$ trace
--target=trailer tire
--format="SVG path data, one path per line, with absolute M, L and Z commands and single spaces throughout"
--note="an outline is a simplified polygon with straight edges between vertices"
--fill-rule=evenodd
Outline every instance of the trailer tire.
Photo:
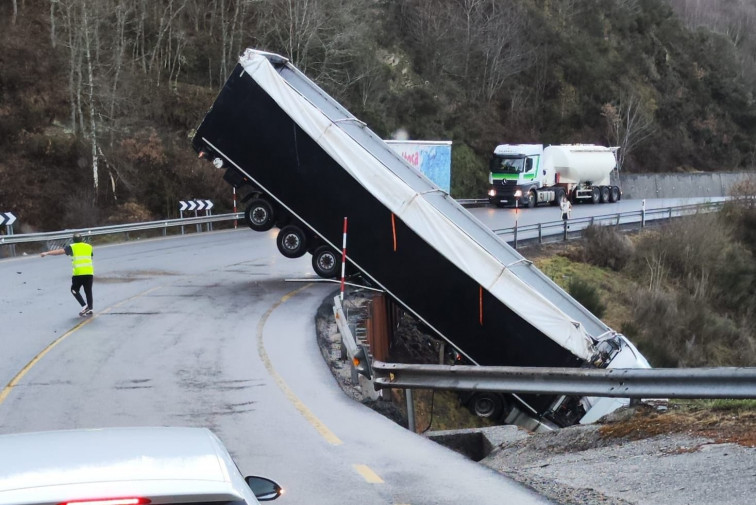
M 468 405 L 471 412 L 475 415 L 479 417 L 493 420 L 497 420 L 501 416 L 504 409 L 504 401 L 500 394 L 489 392 L 481 392 L 475 394 L 469 401 Z
M 327 245 L 320 245 L 312 254 L 312 267 L 316 274 L 322 278 L 331 279 L 338 277 L 339 267 L 339 255 L 333 248 Z
M 270 230 L 275 225 L 275 214 L 272 206 L 266 199 L 260 198 L 253 198 L 248 204 L 244 213 L 245 221 L 252 230 L 262 232 Z
M 610 192 L 609 201 L 612 203 L 619 201 L 621 197 L 621 193 L 619 187 L 615 186 L 611 186 L 610 188 Z
M 276 241 L 279 251 L 284 256 L 288 258 L 297 258 L 303 256 L 307 251 L 307 238 L 302 228 L 295 225 L 287 225 L 279 231 Z
M 593 185 L 592 189 L 591 198 L 591 202 L 592 204 L 596 204 L 600 202 L 601 196 L 601 192 L 599 187 Z
M 537 197 L 535 193 L 535 191 L 531 190 L 528 192 L 526 204 L 528 208 L 532 208 L 536 207 L 537 203 Z
M 600 203 L 606 203 L 610 201 L 611 189 L 609 186 L 601 186 L 600 189 Z

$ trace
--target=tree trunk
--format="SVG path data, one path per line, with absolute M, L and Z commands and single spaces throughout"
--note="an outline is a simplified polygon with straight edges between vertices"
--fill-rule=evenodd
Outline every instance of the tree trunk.
M 85 51 L 87 67 L 89 94 L 90 138 L 91 142 L 92 154 L 93 185 L 94 193 L 94 199 L 96 202 L 98 191 L 98 171 L 97 138 L 96 122 L 94 98 L 94 87 L 92 61 L 90 34 L 90 29 L 87 12 L 89 6 L 85 3 L 83 10 L 84 33 Z

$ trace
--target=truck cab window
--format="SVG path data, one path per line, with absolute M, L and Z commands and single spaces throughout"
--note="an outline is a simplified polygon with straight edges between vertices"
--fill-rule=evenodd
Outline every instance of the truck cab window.
M 522 158 L 505 158 L 496 156 L 492 159 L 490 167 L 492 173 L 506 173 L 513 174 L 525 171 L 525 160 Z

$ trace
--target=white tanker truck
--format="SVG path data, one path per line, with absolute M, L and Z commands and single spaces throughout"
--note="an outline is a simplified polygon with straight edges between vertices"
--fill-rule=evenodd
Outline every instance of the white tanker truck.
M 489 202 L 499 207 L 512 206 L 533 207 L 540 203 L 558 204 L 564 196 L 574 202 L 585 202 L 596 203 L 615 202 L 621 199 L 620 187 L 610 185 L 610 175 L 616 164 L 615 152 L 618 148 L 585 144 L 544 146 L 540 144 L 522 144 L 514 145 L 504 144 L 496 147 L 489 168 Z

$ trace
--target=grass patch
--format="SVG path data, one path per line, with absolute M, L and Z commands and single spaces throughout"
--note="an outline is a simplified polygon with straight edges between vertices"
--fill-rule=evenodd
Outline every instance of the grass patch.
M 560 247 L 552 245 L 544 248 L 526 250 L 522 252 L 545 274 L 566 291 L 570 293 L 570 283 L 582 283 L 595 288 L 598 297 L 597 301 L 606 306 L 603 316 L 599 316 L 606 324 L 615 329 L 619 330 L 623 322 L 631 318 L 632 314 L 628 298 L 628 286 L 633 283 L 621 273 L 571 259 L 572 255 L 571 246 Z M 577 295 L 575 298 L 591 310 Z

